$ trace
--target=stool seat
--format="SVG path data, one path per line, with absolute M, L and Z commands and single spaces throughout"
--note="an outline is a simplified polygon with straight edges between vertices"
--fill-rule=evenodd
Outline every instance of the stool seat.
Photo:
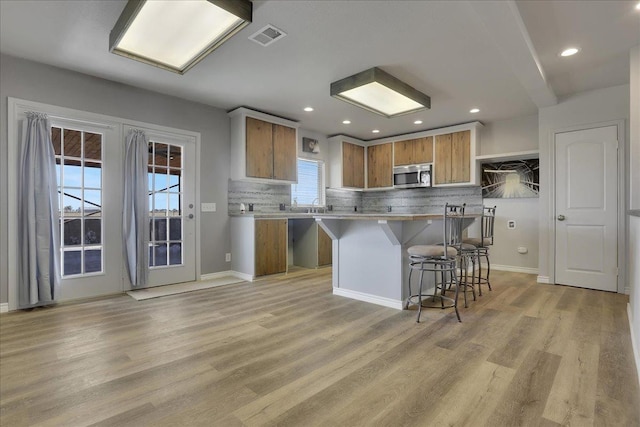
M 408 254 L 412 256 L 429 257 L 436 257 L 445 255 L 445 250 L 443 245 L 414 245 L 407 249 Z M 447 246 L 446 250 L 447 252 L 447 257 L 453 257 L 457 256 L 458 252 L 454 247 Z
M 474 246 L 477 247 L 483 247 L 488 246 L 492 244 L 492 240 L 489 238 L 484 237 L 486 238 L 467 238 L 463 239 L 463 243 L 469 244 Z
M 462 243 L 460 246 L 460 248 L 464 251 L 473 251 L 477 249 L 477 246 L 473 244 L 467 243 Z

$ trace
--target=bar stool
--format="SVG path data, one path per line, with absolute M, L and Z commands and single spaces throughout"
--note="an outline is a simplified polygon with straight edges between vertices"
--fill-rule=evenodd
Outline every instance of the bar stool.
M 489 247 L 494 244 L 494 229 L 496 206 L 492 207 L 483 206 L 481 221 L 481 234 L 479 238 L 467 238 L 463 240 L 462 251 L 473 253 L 472 259 L 472 280 L 475 284 L 477 280 L 479 296 L 482 296 L 482 284 L 486 284 L 491 292 L 491 287 L 489 278 L 490 272 Z M 482 276 L 482 257 L 486 260 L 487 267 L 486 270 L 486 276 Z
M 458 297 L 460 288 L 457 273 L 458 249 L 462 242 L 462 236 L 464 212 L 464 205 L 454 205 L 446 204 L 443 219 L 443 243 L 434 245 L 415 245 L 408 248 L 408 252 L 410 261 L 409 265 L 410 269 L 408 281 L 408 297 L 405 303 L 405 310 L 412 304 L 418 304 L 418 313 L 416 323 L 420 322 L 422 308 L 454 308 L 458 321 L 461 322 L 461 320 L 457 306 Z M 423 280 L 425 272 L 434 272 L 434 289 L 433 294 L 423 294 Z M 412 294 L 411 277 L 414 270 L 420 271 L 419 289 L 417 294 Z M 431 298 L 435 302 L 437 298 L 441 301 L 439 306 L 423 306 L 423 297 Z M 446 290 L 455 284 L 455 293 L 454 298 L 446 297 Z M 438 275 L 440 280 L 438 284 Z

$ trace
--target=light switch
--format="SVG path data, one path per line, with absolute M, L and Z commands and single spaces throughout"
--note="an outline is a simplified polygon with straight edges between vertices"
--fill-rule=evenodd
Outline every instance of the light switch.
M 204 212 L 216 212 L 216 203 L 201 203 L 201 211 Z

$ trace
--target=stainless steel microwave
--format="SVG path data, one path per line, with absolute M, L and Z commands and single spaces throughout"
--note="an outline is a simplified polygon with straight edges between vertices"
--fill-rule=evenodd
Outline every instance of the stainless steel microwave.
M 431 187 L 431 164 L 420 164 L 422 165 L 398 166 L 393 168 L 394 188 L 400 188 Z

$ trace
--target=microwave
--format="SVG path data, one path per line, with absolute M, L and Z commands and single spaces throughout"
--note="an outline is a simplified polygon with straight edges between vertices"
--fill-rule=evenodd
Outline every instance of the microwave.
M 399 166 L 393 168 L 393 172 L 394 188 L 408 188 L 431 187 L 431 164 L 420 164 L 422 165 Z

